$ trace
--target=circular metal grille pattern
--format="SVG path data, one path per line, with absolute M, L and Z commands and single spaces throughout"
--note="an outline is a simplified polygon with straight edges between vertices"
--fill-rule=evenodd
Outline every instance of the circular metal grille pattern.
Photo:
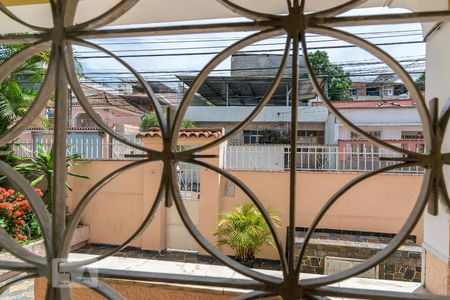
M 73 24 L 78 0 L 50 0 L 53 19 L 53 28 L 44 28 L 30 24 L 15 15 L 0 3 L 0 10 L 10 18 L 31 29 L 33 33 L 3 35 L 0 43 L 33 43 L 0 65 L 0 82 L 4 79 L 27 59 L 46 49 L 51 49 L 51 58 L 44 81 L 34 102 L 24 117 L 0 138 L 0 145 L 10 142 L 31 124 L 45 107 L 52 94 L 56 95 L 54 136 L 55 166 L 52 217 L 48 214 L 44 205 L 30 184 L 7 164 L 0 162 L 0 172 L 6 175 L 15 186 L 27 196 L 40 224 L 45 239 L 46 257 L 40 257 L 24 249 L 0 227 L 0 245 L 24 262 L 0 262 L 0 268 L 24 272 L 1 289 L 27 278 L 40 276 L 48 278 L 47 299 L 70 299 L 69 288 L 52 287 L 53 260 L 68 258 L 73 233 L 86 207 L 97 193 L 109 182 L 121 173 L 149 162 L 159 161 L 163 163 L 163 173 L 156 198 L 143 223 L 123 244 L 95 258 L 77 262 L 61 262 L 58 269 L 62 272 L 73 272 L 120 251 L 141 233 L 148 226 L 160 205 L 175 206 L 185 226 L 198 243 L 220 262 L 247 277 L 244 281 L 187 276 L 169 276 L 164 274 L 123 271 L 99 270 L 99 275 L 103 277 L 250 289 L 255 291 L 238 298 L 247 299 L 278 296 L 288 299 L 313 299 L 329 296 L 343 296 L 365 298 L 407 298 L 412 295 L 346 289 L 327 286 L 370 270 L 392 254 L 406 239 L 418 221 L 427 205 L 430 213 L 437 216 L 438 200 L 449 210 L 450 202 L 443 176 L 443 166 L 450 163 L 450 155 L 440 150 L 450 114 L 449 108 L 439 114 L 437 99 L 432 99 L 428 108 L 424 98 L 409 75 L 395 59 L 378 47 L 358 37 L 332 27 L 420 22 L 445 21 L 450 19 L 449 11 L 360 17 L 338 17 L 343 13 L 360 6 L 366 0 L 353 0 L 334 8 L 313 13 L 304 13 L 305 1 L 287 0 L 287 15 L 275 15 L 262 13 L 237 5 L 229 0 L 216 0 L 226 7 L 249 21 L 208 26 L 198 25 L 132 29 L 98 29 L 120 18 L 140 0 L 123 0 L 101 15 L 82 24 Z M 294 253 L 295 231 L 289 230 L 287 240 L 287 255 L 268 213 L 253 192 L 235 176 L 202 160 L 208 156 L 201 153 L 231 138 L 251 122 L 270 100 L 281 81 L 288 60 L 292 59 L 291 153 L 296 153 L 297 137 L 299 56 L 302 52 L 307 71 L 315 90 L 336 118 L 351 129 L 376 144 L 402 154 L 401 158 L 392 158 L 395 164 L 359 176 L 341 188 L 321 209 L 310 226 L 298 256 Z M 387 247 L 366 261 L 350 269 L 333 275 L 310 279 L 299 279 L 301 262 L 304 257 L 306 248 L 314 230 L 330 208 L 348 191 L 361 182 L 383 172 L 410 166 L 419 166 L 425 168 L 423 183 L 415 205 L 405 224 Z M 332 37 L 357 46 L 369 52 L 390 67 L 404 83 L 416 105 L 422 121 L 427 153 L 417 153 L 397 147 L 372 136 L 348 120 L 335 108 L 322 90 L 309 61 L 306 33 Z M 191 220 L 183 203 L 177 182 L 177 162 L 191 163 L 217 172 L 238 186 L 251 200 L 263 215 L 271 230 L 279 257 L 283 276 L 279 278 L 254 271 L 229 258 L 208 242 Z M 237 51 L 256 42 L 281 35 L 286 35 L 286 45 L 280 66 L 271 86 L 262 100 L 240 124 L 220 138 L 209 143 L 192 149 L 177 151 L 180 126 L 191 99 L 214 68 Z M 166 117 L 150 86 L 135 69 L 119 57 L 85 38 L 112 38 L 190 33 L 236 31 L 257 31 L 231 45 L 217 55 L 202 69 L 185 95 L 173 118 Z M 156 151 L 126 140 L 108 127 L 90 105 L 80 85 L 74 68 L 73 45 L 83 46 L 104 52 L 128 69 L 137 79 L 154 106 L 161 127 L 163 150 Z M 67 95 L 69 85 L 83 108 L 99 127 L 119 141 L 146 153 L 143 158 L 116 170 L 99 181 L 84 195 L 66 225 L 65 166 L 66 141 Z M 290 161 L 290 183 L 289 204 L 289 228 L 295 228 L 296 188 L 296 158 L 294 154 Z M 120 294 L 103 282 L 94 287 L 88 280 L 79 277 L 76 281 L 111 299 L 123 299 Z M 429 299 L 429 297 L 415 295 L 415 299 Z

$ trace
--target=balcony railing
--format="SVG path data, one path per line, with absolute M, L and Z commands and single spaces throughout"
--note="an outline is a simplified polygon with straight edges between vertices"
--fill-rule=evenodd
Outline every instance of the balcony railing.
M 298 146 L 296 156 L 296 165 L 298 171 L 326 172 L 365 172 L 379 169 L 394 164 L 395 162 L 387 160 L 392 157 L 400 157 L 400 154 L 371 145 L 359 145 L 359 147 L 355 147 L 339 150 L 339 146 Z M 225 168 L 231 170 L 284 171 L 288 171 L 291 157 L 290 149 L 290 145 L 231 145 L 227 147 L 225 158 Z M 424 172 L 423 168 L 417 167 L 400 168 L 391 172 L 400 173 L 407 173 L 420 174 Z
M 119 160 L 130 159 L 125 156 L 132 154 L 143 154 L 143 151 L 129 146 L 115 140 L 109 144 L 100 139 L 73 139 L 67 138 L 67 155 L 74 154 L 79 154 L 81 159 L 90 160 Z M 22 157 L 31 157 L 38 149 L 38 144 L 41 144 L 47 151 L 51 151 L 53 144 L 53 140 L 47 139 L 38 141 L 24 140 L 16 142 L 14 149 L 16 154 Z
M 360 144 L 355 147 L 321 146 L 297 146 L 297 170 L 315 172 L 366 172 L 379 169 L 395 163 L 387 159 L 391 157 L 401 157 L 397 153 L 371 145 Z M 289 145 L 230 145 L 226 148 L 224 165 L 226 169 L 233 170 L 283 171 L 289 171 L 289 167 L 291 156 Z M 89 139 L 85 140 L 67 140 L 67 154 L 79 154 L 81 159 L 92 160 L 129 160 L 128 154 L 143 154 L 140 150 L 136 149 L 117 141 L 110 143 L 105 143 L 101 140 Z M 37 142 L 27 141 L 20 141 L 14 148 L 16 153 L 23 157 L 31 157 L 32 153 L 37 150 Z M 424 170 L 419 167 L 409 167 L 391 171 L 395 173 L 406 173 L 421 174 Z M 39 141 L 49 152 L 53 144 L 51 140 Z M 195 185 L 190 190 L 195 191 Z

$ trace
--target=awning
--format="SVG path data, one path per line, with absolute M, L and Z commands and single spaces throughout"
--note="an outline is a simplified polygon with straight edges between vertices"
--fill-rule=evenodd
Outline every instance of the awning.
M 226 106 L 227 104 L 231 106 L 255 106 L 262 100 L 266 93 L 270 88 L 274 79 L 273 77 L 249 77 L 227 76 L 211 76 L 207 78 L 198 91 L 198 94 L 202 97 L 198 97 L 191 102 L 191 105 L 204 105 L 208 102 L 216 106 Z M 292 86 L 290 78 L 284 78 L 278 86 L 268 105 L 279 106 L 284 106 L 289 105 Z M 312 99 L 317 96 L 308 78 L 299 80 L 299 100 L 305 100 Z M 187 76 L 180 75 L 176 76 L 187 86 L 191 86 L 196 77 L 194 76 Z M 320 83 L 323 80 L 319 79 Z

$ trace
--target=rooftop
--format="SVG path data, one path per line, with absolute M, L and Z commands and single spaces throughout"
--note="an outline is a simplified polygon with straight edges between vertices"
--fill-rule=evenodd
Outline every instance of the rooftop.
M 223 128 L 181 128 L 179 133 L 179 137 L 184 137 L 188 138 L 192 137 L 199 138 L 210 138 L 208 137 L 220 138 L 223 134 Z M 160 128 L 151 128 L 150 130 L 146 132 L 142 132 L 137 135 L 139 137 L 162 137 L 161 131 Z
M 209 76 L 204 82 L 198 90 L 198 94 L 206 100 L 216 106 L 255 106 L 261 101 L 273 83 L 275 77 L 263 76 Z M 286 106 L 286 102 L 290 102 L 291 79 L 287 78 L 283 78 L 269 101 L 268 106 Z M 309 79 L 301 79 L 299 82 L 299 100 L 305 100 L 312 99 L 317 96 Z M 187 86 L 191 86 L 196 78 L 196 76 L 191 76 L 180 75 L 176 76 Z M 196 97 L 195 101 L 191 101 L 191 105 L 204 105 L 206 104 Z
M 122 97 L 117 95 L 113 95 L 105 92 L 103 92 L 93 95 L 87 96 L 89 103 L 94 107 L 114 107 L 126 110 L 133 113 L 140 114 L 144 113 L 144 111 L 131 104 L 125 99 Z M 73 104 L 74 106 L 81 105 L 75 97 Z

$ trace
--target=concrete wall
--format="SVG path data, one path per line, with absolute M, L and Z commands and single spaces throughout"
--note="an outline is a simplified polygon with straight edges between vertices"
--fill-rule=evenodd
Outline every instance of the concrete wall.
M 191 119 L 197 122 L 241 122 L 256 108 L 251 106 L 228 106 L 190 106 L 186 112 L 185 119 Z M 290 119 L 291 108 L 287 106 L 268 106 L 263 108 L 261 112 L 254 119 L 255 122 L 288 122 Z M 298 122 L 320 122 L 324 123 L 327 119 L 328 111 L 326 107 L 300 107 Z
M 261 130 L 259 131 L 268 130 L 278 131 L 284 133 L 289 132 L 290 124 L 286 120 L 290 116 L 284 116 L 285 121 L 273 122 L 253 122 L 248 125 L 229 140 L 230 144 L 244 144 L 244 134 L 243 130 Z M 240 124 L 237 122 L 196 122 L 196 126 L 199 128 L 224 128 L 226 133 L 230 131 Z M 325 124 L 321 122 L 298 122 L 298 131 L 305 130 L 310 130 L 325 131 Z
M 433 292 L 445 295 L 450 295 L 450 224 L 447 210 L 440 202 L 438 208 L 438 216 L 431 216 L 426 210 L 424 213 L 425 233 L 423 246 L 426 251 L 425 262 L 425 284 L 428 289 Z M 426 85 L 426 101 L 436 97 L 439 99 L 439 108 L 443 109 L 450 98 L 450 86 L 447 81 L 450 77 L 450 58 L 448 54 L 450 50 L 450 44 L 447 37 L 450 35 L 450 26 L 447 22 L 440 25 L 439 29 L 429 36 L 427 40 Z M 450 149 L 449 127 L 447 127 L 442 149 L 442 153 L 448 153 Z M 448 190 L 450 180 L 448 166 L 444 166 L 444 175 Z M 435 24 L 424 24 L 424 34 Z M 448 2 L 445 8 L 449 8 Z
M 318 228 L 326 228 L 389 233 L 396 233 L 404 223 L 416 199 L 420 186 L 422 176 L 412 175 L 383 174 L 375 177 L 357 186 L 342 197 L 328 213 L 320 224 Z M 359 174 L 352 173 L 314 173 L 300 172 L 297 178 L 297 209 L 296 213 L 297 227 L 308 227 L 317 213 L 328 199 L 344 185 Z M 282 222 L 280 237 L 284 240 L 288 218 L 289 172 L 267 172 L 235 171 L 231 173 L 243 181 L 259 198 L 265 206 L 269 207 L 280 215 Z M 221 210 L 225 211 L 230 210 L 241 203 L 249 201 L 242 191 L 236 188 L 234 197 L 224 196 Z M 422 221 L 413 233 L 421 244 L 423 237 Z M 272 248 L 264 252 L 264 256 L 272 257 L 273 253 Z M 410 189 L 398 188 L 403 186 L 411 187 Z
M 283 55 L 277 54 L 236 54 L 231 56 L 231 76 L 275 76 L 281 63 Z M 292 56 L 291 54 L 287 61 L 283 77 L 292 77 Z M 303 56 L 299 54 L 299 74 L 306 73 L 306 71 Z
M 389 233 L 396 233 L 406 219 L 416 199 L 423 176 L 413 175 L 383 174 L 358 185 L 335 204 L 320 224 L 319 228 L 328 228 Z M 85 211 L 82 222 L 90 226 L 92 243 L 118 244 L 126 239 L 141 223 L 154 200 L 161 176 L 161 163 L 150 163 L 124 173 L 112 181 L 99 192 Z M 214 232 L 219 212 L 231 210 L 238 205 L 249 201 L 242 191 L 228 182 L 225 194 L 225 180 L 212 171 L 201 168 L 201 189 L 198 228 L 211 243 L 215 242 Z M 359 175 L 354 173 L 299 173 L 297 181 L 297 227 L 308 227 L 314 217 L 326 201 L 347 182 Z M 234 171 L 230 172 L 244 182 L 260 199 L 264 205 L 280 215 L 283 224 L 279 231 L 284 244 L 288 215 L 289 172 L 279 172 Z M 93 161 L 74 168 L 75 172 L 89 175 L 91 180 L 70 179 L 74 191 L 69 194 L 69 204 L 71 209 L 95 182 L 110 172 L 128 163 L 124 161 Z M 161 250 L 166 248 L 166 207 L 160 207 L 158 212 L 149 228 L 130 245 L 146 249 Z M 414 231 L 419 243 L 423 241 L 422 221 Z M 262 256 L 268 258 L 276 258 L 274 249 L 266 249 Z
M 358 125 L 389 124 L 415 124 L 417 125 L 421 122 L 416 108 L 399 107 L 401 108 L 341 108 L 339 111 L 347 118 L 354 123 Z
M 390 125 L 388 126 L 358 126 L 367 132 L 374 131 L 380 131 L 382 140 L 402 140 L 402 131 L 423 131 L 422 127 L 418 125 Z M 338 136 L 340 140 L 351 140 L 351 130 L 347 127 L 342 125 L 338 125 L 339 132 Z

